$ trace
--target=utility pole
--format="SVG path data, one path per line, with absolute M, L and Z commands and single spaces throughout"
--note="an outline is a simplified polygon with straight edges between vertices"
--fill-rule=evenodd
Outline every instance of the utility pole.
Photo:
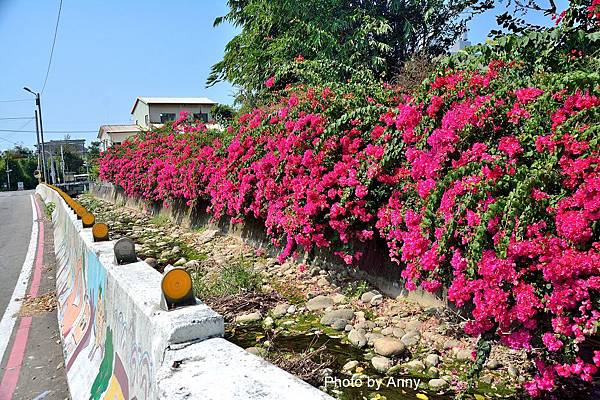
M 48 176 L 45 159 L 45 143 L 43 130 L 42 115 L 41 105 L 40 92 L 36 93 L 27 87 L 23 87 L 24 90 L 33 94 L 36 96 L 36 100 L 37 112 L 39 115 L 39 128 L 41 139 L 41 145 L 42 157 L 43 169 L 44 181 L 48 183 Z M 36 125 L 36 131 L 37 129 L 37 123 Z
M 9 169 L 9 163 L 8 165 L 9 158 L 9 154 L 7 150 L 6 155 L 6 164 L 7 182 L 7 190 L 10 191 L 10 172 L 13 171 Z
M 64 156 L 63 145 L 61 145 L 61 157 L 62 169 L 61 167 L 62 173 L 62 180 L 63 184 L 66 180 L 65 179 L 65 163 Z
M 40 138 L 38 122 L 38 111 L 36 108 L 35 113 L 36 133 L 37 147 L 37 151 L 38 155 L 37 160 L 38 158 L 38 163 L 37 167 L 38 171 L 41 171 L 42 166 L 43 162 L 43 154 L 40 142 Z

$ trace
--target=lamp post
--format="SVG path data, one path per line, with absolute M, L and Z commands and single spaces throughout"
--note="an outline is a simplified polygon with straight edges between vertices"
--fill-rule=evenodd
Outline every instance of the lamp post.
M 8 160 L 9 162 L 9 155 L 7 150 L 6 155 L 6 165 L 7 183 L 7 190 L 9 191 L 11 190 L 10 185 L 10 172 L 12 172 L 12 171 L 9 167 Z
M 45 182 L 48 182 L 48 175 L 46 166 L 45 153 L 44 139 L 42 118 L 41 103 L 40 97 L 40 93 L 33 92 L 32 90 L 27 87 L 22 88 L 28 92 L 36 96 L 37 115 L 39 116 L 39 130 L 41 138 L 42 167 L 43 171 L 44 179 Z M 38 128 L 37 123 L 37 118 L 36 121 L 36 132 Z M 41 149 L 38 147 L 38 151 Z

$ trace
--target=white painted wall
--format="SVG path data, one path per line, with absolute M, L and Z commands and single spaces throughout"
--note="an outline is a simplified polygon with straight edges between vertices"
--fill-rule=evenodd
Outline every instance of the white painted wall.
M 222 317 L 203 303 L 166 312 L 160 308 L 160 290 L 161 274 L 141 261 L 125 265 L 114 265 L 113 241 L 95 243 L 90 228 L 83 229 L 81 222 L 56 191 L 45 185 L 39 185 L 36 191 L 45 202 L 53 202 L 54 245 L 57 262 L 57 294 L 59 329 L 61 333 L 67 378 L 72 400 L 126 398 L 172 400 L 176 399 L 295 400 L 334 400 L 326 394 L 262 359 L 221 338 L 224 330 Z

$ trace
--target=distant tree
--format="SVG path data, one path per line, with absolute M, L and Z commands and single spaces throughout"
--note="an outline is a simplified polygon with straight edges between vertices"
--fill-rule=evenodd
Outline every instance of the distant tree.
M 240 98 L 250 101 L 255 94 L 265 90 L 265 84 L 277 88 L 298 82 L 317 83 L 321 81 L 340 82 L 371 79 L 388 81 L 402 68 L 402 63 L 418 53 L 436 55 L 444 53 L 464 31 L 466 22 L 469 18 L 470 6 L 477 0 L 309 0 L 305 1 L 287 0 L 228 0 L 229 14 L 215 19 L 215 26 L 227 21 L 241 28 L 241 33 L 234 37 L 226 46 L 223 59 L 214 65 L 207 81 L 209 86 L 226 79 L 241 89 Z
M 87 151 L 86 156 L 89 169 L 90 179 L 96 179 L 99 173 L 99 163 L 98 161 L 100 157 L 100 141 L 92 141 L 88 147 L 87 146 Z
M 233 107 L 225 104 L 215 104 L 211 109 L 211 114 L 214 120 L 218 123 L 222 125 L 228 125 L 233 119 L 235 115 L 236 111 Z
M 83 172 L 84 160 L 81 155 L 69 146 L 66 146 L 63 150 L 63 155 L 65 166 L 65 171 L 69 172 L 78 173 Z
M 23 182 L 26 189 L 33 189 L 37 184 L 37 180 L 34 176 L 34 173 L 37 168 L 37 159 L 32 150 L 22 146 L 16 146 L 1 153 L 0 154 L 0 188 L 4 189 L 7 185 L 8 178 L 7 173 L 7 163 L 10 170 L 10 190 L 17 190 L 17 182 Z

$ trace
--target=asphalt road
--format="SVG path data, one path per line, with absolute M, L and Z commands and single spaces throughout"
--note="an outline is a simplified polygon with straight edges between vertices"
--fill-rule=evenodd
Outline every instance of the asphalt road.
M 31 199 L 34 191 L 0 193 L 0 369 L 0 400 L 19 400 L 23 399 L 48 400 L 58 400 L 69 399 L 56 312 L 30 305 L 23 307 L 24 297 L 32 297 L 36 300 L 53 298 L 55 291 L 55 263 L 52 222 L 44 215 L 44 206 L 40 198 L 36 196 L 39 207 L 39 215 L 34 220 Z M 31 275 L 25 278 L 18 279 L 25 264 L 30 265 Z M 23 295 L 11 302 L 16 286 L 20 286 Z M 38 235 L 32 237 L 32 224 L 35 220 Z M 29 245 L 33 239 L 33 248 Z M 5 312 L 10 303 L 11 308 Z M 10 320 L 15 323 L 6 324 Z M 51 305 L 56 302 L 48 301 Z M 23 285 L 27 288 L 25 293 Z
M 34 191 L 22 191 L 18 192 L 0 192 L 0 275 L 0 317 L 4 314 L 7 305 L 10 300 L 23 264 L 25 259 L 30 240 L 32 222 L 32 210 L 30 198 Z

